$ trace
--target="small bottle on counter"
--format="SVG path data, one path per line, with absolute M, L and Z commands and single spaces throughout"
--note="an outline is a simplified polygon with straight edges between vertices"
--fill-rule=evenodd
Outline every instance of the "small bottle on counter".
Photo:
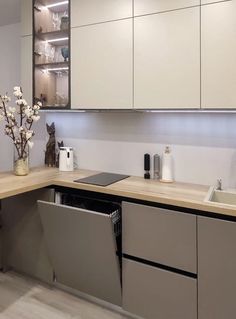
M 153 177 L 154 179 L 159 180 L 160 178 L 160 156 L 157 154 L 155 154 L 153 158 Z
M 167 146 L 162 156 L 162 175 L 161 182 L 170 183 L 174 182 L 173 165 L 173 159 L 170 148 L 171 147 Z

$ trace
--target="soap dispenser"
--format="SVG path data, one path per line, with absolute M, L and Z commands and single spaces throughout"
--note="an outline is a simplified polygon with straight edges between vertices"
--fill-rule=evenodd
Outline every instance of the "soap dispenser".
M 170 183 L 174 182 L 173 165 L 173 158 L 171 152 L 171 150 L 169 146 L 167 146 L 162 156 L 162 175 L 161 182 Z

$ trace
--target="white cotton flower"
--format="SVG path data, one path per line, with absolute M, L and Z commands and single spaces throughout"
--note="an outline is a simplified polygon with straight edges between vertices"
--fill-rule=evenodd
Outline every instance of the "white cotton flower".
M 22 105 L 27 106 L 27 104 L 26 100 L 22 99 L 18 99 L 18 101 L 17 99 L 15 103 L 20 106 Z
M 38 115 L 33 115 L 32 114 L 31 119 L 36 122 L 40 119 L 40 116 Z
M 9 119 L 14 120 L 15 118 L 14 114 L 10 112 L 7 111 L 6 114 Z
M 15 97 L 20 98 L 23 96 L 22 92 L 18 91 L 15 91 L 13 94 Z
M 32 138 L 34 132 L 32 131 L 27 131 L 26 134 L 26 138 L 28 141 L 31 137 Z
M 29 118 L 34 114 L 34 111 L 28 106 L 24 111 L 25 115 Z
M 19 131 L 21 134 L 24 130 L 24 129 L 21 125 L 21 127 L 19 127 Z
M 30 141 L 28 141 L 28 145 L 32 150 L 33 145 L 34 147 L 34 142 Z
M 36 105 L 33 106 L 34 111 L 35 110 L 39 110 L 40 108 L 40 106 L 36 104 Z
M 20 98 L 24 95 L 23 94 L 21 90 L 21 87 L 16 87 L 18 86 L 14 87 L 14 90 L 13 95 L 18 98 Z
M 7 103 L 11 101 L 10 97 L 9 97 L 6 95 L 2 96 L 1 97 L 2 101 L 5 103 Z
M 37 104 L 39 107 L 40 109 L 42 106 L 42 102 L 38 101 Z
M 9 112 L 14 113 L 16 112 L 16 108 L 14 107 L 9 107 Z

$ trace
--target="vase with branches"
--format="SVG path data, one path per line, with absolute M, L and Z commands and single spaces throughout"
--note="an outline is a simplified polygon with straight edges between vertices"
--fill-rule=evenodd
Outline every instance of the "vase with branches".
M 29 106 L 25 99 L 23 97 L 23 93 L 21 87 L 14 87 L 14 91 L 13 94 L 16 100 L 15 102 L 16 106 L 9 106 L 10 98 L 7 94 L 5 95 L 0 95 L 0 121 L 5 119 L 5 125 L 4 130 L 6 135 L 13 141 L 14 147 L 14 173 L 19 176 L 27 175 L 29 172 L 29 164 L 28 160 L 29 154 L 29 148 L 32 148 L 34 144 L 33 143 L 32 139 L 35 134 L 32 128 L 33 124 L 40 119 L 39 111 L 42 104 L 39 102 L 32 106 Z

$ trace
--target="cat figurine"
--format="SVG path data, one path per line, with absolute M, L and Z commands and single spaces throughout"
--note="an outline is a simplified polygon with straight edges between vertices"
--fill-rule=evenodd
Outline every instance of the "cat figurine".
M 49 167 L 55 167 L 56 165 L 56 147 L 55 130 L 55 126 L 54 122 L 50 125 L 46 124 L 47 131 L 49 135 L 49 139 L 46 146 L 45 159 L 45 165 Z
M 59 168 L 59 160 L 60 148 L 63 147 L 64 147 L 64 142 L 62 141 L 57 143 L 58 145 L 58 150 L 56 156 L 57 160 L 56 161 L 56 167 Z

